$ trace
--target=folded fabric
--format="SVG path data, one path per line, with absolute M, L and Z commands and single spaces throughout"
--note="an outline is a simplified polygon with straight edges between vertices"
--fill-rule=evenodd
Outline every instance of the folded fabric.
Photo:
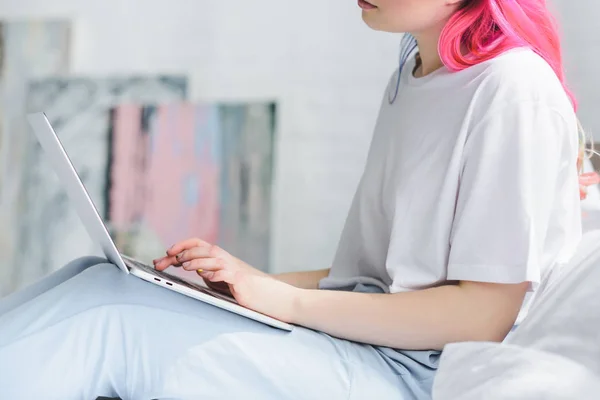
M 598 399 L 600 391 L 600 231 L 593 231 L 585 234 L 575 255 L 568 265 L 555 269 L 543 279 L 526 317 L 519 326 L 502 344 L 478 343 L 463 343 L 446 346 L 442 355 L 438 372 L 434 382 L 433 400 L 506 399 Z
M 433 390 L 433 400 L 569 400 L 576 399 L 580 400 L 597 399 L 600 392 L 600 378 L 582 365 L 562 356 L 542 351 L 505 344 L 481 342 L 477 343 L 460 343 L 447 346 L 442 356 L 441 367 L 435 380 Z
M 600 230 L 585 234 L 576 255 L 570 264 L 554 272 L 533 302 L 528 315 L 506 342 L 528 348 L 558 354 L 575 361 L 586 367 L 599 376 L 600 373 Z

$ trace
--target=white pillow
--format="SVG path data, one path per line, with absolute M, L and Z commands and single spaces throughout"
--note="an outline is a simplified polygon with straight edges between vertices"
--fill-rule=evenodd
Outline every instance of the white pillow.
M 465 343 L 446 346 L 442 355 L 438 372 L 434 382 L 434 400 L 461 399 L 600 399 L 600 231 L 593 231 L 585 234 L 575 255 L 568 265 L 554 270 L 543 279 L 526 317 L 518 328 L 506 339 L 504 344 L 474 343 Z
M 533 300 L 527 317 L 505 342 L 523 347 L 559 354 L 581 364 L 600 376 L 600 231 L 594 231 L 585 234 L 574 258 L 567 266 L 555 271 L 544 284 L 540 286 L 539 291 Z
M 597 399 L 600 392 L 600 378 L 581 365 L 564 357 L 546 352 L 505 344 L 478 342 L 480 343 L 459 343 L 446 346 L 442 355 L 440 366 L 434 382 L 432 397 L 436 400 L 577 400 Z

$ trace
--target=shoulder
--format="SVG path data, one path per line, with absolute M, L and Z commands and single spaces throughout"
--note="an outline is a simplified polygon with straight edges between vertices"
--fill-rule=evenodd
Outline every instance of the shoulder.
M 569 114 L 573 112 L 573 106 L 561 82 L 552 68 L 541 56 L 527 48 L 518 48 L 506 52 L 492 59 L 473 67 L 471 73 L 478 85 L 477 95 L 487 103 L 485 108 L 494 107 L 502 108 L 503 105 L 518 104 L 535 104 L 551 108 L 562 114 Z
M 473 85 L 473 98 L 470 105 L 468 138 L 474 139 L 478 137 L 482 140 L 498 140 L 511 141 L 518 146 L 527 143 L 540 143 L 537 139 L 545 141 L 553 138 L 576 151 L 578 136 L 577 120 L 573 105 L 561 82 L 552 68 L 543 58 L 530 49 L 521 48 L 509 51 L 493 59 L 470 68 L 469 82 Z
M 470 106 L 470 115 L 473 123 L 483 120 L 501 121 L 509 118 L 530 119 L 532 123 L 546 117 L 551 116 L 558 130 L 565 131 L 572 133 L 577 131 L 577 121 L 573 105 L 561 82 L 552 68 L 543 58 L 530 49 L 524 48 L 511 50 L 492 59 L 470 68 L 466 77 L 472 86 L 473 97 Z

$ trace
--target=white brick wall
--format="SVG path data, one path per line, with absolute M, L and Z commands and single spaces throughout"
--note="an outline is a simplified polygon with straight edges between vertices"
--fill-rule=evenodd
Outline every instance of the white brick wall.
M 192 96 L 196 99 L 224 100 L 233 99 L 277 99 L 281 103 L 277 149 L 272 266 L 274 271 L 323 268 L 330 263 L 352 195 L 360 175 L 384 86 L 394 68 L 399 40 L 398 36 L 370 31 L 361 21 L 359 9 L 353 1 L 341 0 L 313 1 L 269 0 L 112 0 L 94 1 L 65 0 L 0 0 L 0 18 L 47 17 L 71 17 L 76 20 L 72 59 L 73 71 L 79 74 L 112 74 L 171 72 L 192 73 Z
M 600 36 L 598 32 L 598 21 L 600 21 L 600 3 L 590 0 L 579 0 L 575 1 L 563 0 L 551 0 L 559 20 L 563 34 L 563 41 L 566 70 L 568 81 L 580 104 L 579 116 L 586 131 L 594 136 L 596 142 L 600 142 L 600 120 L 598 110 L 600 103 L 599 69 L 600 63 Z
M 73 72 L 95 74 L 143 72 L 191 72 L 193 79 L 192 96 L 197 99 L 238 99 L 277 98 L 281 107 L 277 151 L 273 247 L 272 262 L 274 271 L 282 271 L 326 267 L 331 260 L 347 209 L 360 174 L 384 85 L 395 65 L 399 37 L 392 35 L 372 32 L 360 21 L 360 13 L 353 0 L 300 1 L 284 0 L 114 0 L 92 1 L 70 0 L 0 0 L 0 17 L 73 17 L 77 20 L 73 57 Z M 591 132 L 600 131 L 600 123 L 595 117 L 600 95 L 596 81 L 600 40 L 595 31 L 600 15 L 600 6 L 590 0 L 554 0 L 563 22 L 569 78 L 581 102 L 581 118 Z

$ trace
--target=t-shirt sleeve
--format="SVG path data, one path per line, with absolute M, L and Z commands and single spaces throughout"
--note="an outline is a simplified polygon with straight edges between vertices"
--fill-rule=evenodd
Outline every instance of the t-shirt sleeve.
M 559 180 L 576 179 L 576 125 L 556 110 L 547 105 L 532 102 L 509 104 L 489 113 L 474 125 L 465 142 L 455 214 L 451 234 L 448 267 L 448 279 L 498 283 L 513 283 L 530 282 L 534 285 L 539 282 L 549 224 L 557 198 L 556 192 L 566 187 Z M 572 176 L 564 171 L 572 171 Z

